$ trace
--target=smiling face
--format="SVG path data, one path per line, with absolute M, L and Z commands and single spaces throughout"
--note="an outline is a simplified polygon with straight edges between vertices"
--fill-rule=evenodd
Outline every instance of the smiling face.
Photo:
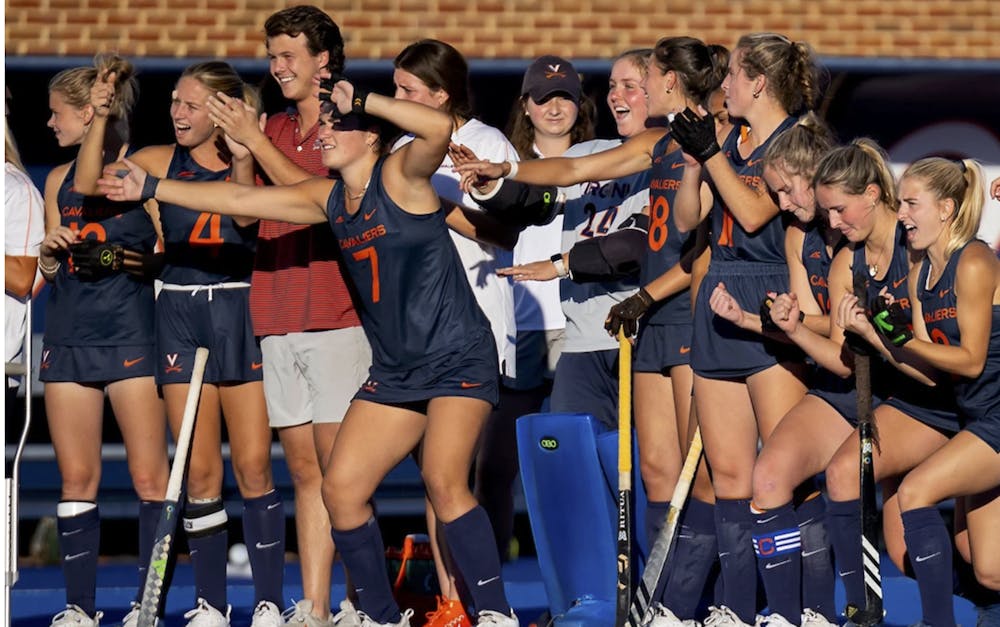
M 530 96 L 524 96 L 523 103 L 526 111 L 535 129 L 536 136 L 555 138 L 565 137 L 570 134 L 575 123 L 579 112 L 577 105 L 567 96 L 557 93 L 540 103 L 535 103 Z
M 942 242 L 946 244 L 949 236 L 949 223 L 954 214 L 954 201 L 938 199 L 936 194 L 927 187 L 924 179 L 909 176 L 902 179 L 899 186 L 900 206 L 897 217 L 906 230 L 908 245 L 915 250 L 926 250 L 936 243 Z
M 651 55 L 648 61 L 648 70 L 642 85 L 647 97 L 647 103 L 648 117 L 665 117 L 671 113 L 676 113 L 684 109 L 683 98 L 674 97 L 673 93 L 676 87 L 677 75 L 671 70 L 664 70 L 657 61 L 655 55 Z
M 198 80 L 190 76 L 184 76 L 178 81 L 177 86 L 172 95 L 170 113 L 174 127 L 175 137 L 178 144 L 189 148 L 198 146 L 210 140 L 215 133 L 216 129 L 208 115 L 206 104 L 209 97 L 213 95 L 210 89 Z
M 340 171 L 366 154 L 374 154 L 372 145 L 379 140 L 377 134 L 361 128 L 352 122 L 358 119 L 353 116 L 340 117 L 336 118 L 328 114 L 323 114 L 320 119 L 320 123 L 317 135 L 322 151 L 322 162 L 326 168 Z
M 393 80 L 395 87 L 394 98 L 402 100 L 406 100 L 420 103 L 439 110 L 447 101 L 449 97 L 447 92 L 442 89 L 432 89 L 418 77 L 414 74 L 400 68 L 395 68 L 393 75 Z
M 783 211 L 791 212 L 801 223 L 810 223 L 816 217 L 816 209 L 815 196 L 809 180 L 800 174 L 791 174 L 777 164 L 770 164 L 764 167 L 763 177 L 769 188 L 777 195 L 779 208 Z
M 270 72 L 277 82 L 285 98 L 298 102 L 318 96 L 319 72 L 329 61 L 329 53 L 324 51 L 317 55 L 310 53 L 307 38 L 303 32 L 293 38 L 285 33 L 270 37 L 266 41 Z
M 643 74 L 631 58 L 621 58 L 614 63 L 609 80 L 609 90 L 607 102 L 616 123 L 619 136 L 630 137 L 645 130 L 647 115 L 647 105 L 645 92 L 642 86 L 643 80 Z
M 870 185 L 860 194 L 849 194 L 840 185 L 817 185 L 814 190 L 816 205 L 826 212 L 831 228 L 841 231 L 847 240 L 854 243 L 866 241 L 872 234 L 876 220 L 875 206 L 880 193 L 876 186 Z
M 50 117 L 47 122 L 47 126 L 52 129 L 59 146 L 65 147 L 81 144 L 93 114 L 89 105 L 82 108 L 77 108 L 69 104 L 63 94 L 58 91 L 50 91 L 49 98 Z

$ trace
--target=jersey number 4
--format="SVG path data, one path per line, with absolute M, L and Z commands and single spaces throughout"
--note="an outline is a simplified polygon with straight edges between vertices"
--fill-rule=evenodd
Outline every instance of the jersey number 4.
M 216 246 L 224 244 L 224 240 L 221 234 L 221 215 L 201 212 L 196 220 L 189 236 L 189 243 L 193 245 L 206 246 L 214 245 Z

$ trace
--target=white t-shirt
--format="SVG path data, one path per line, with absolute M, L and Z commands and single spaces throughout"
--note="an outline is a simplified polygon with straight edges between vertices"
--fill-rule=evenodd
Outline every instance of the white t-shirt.
M 497 346 L 500 372 L 509 377 L 515 377 L 515 362 L 516 333 L 513 292 L 509 278 L 497 276 L 496 269 L 511 265 L 512 258 L 510 253 L 496 247 L 479 243 L 455 232 L 450 231 L 478 303 L 490 322 Z M 519 159 L 516 151 L 501 131 L 475 119 L 470 119 L 453 133 L 451 141 L 469 147 L 478 158 L 495 162 Z M 470 209 L 482 210 L 476 202 L 459 188 L 460 175 L 453 171 L 450 156 L 446 156 L 432 179 L 432 184 L 440 196 Z M 395 150 L 412 140 L 412 136 L 404 136 L 393 146 Z
M 5 163 L 5 255 L 20 257 L 30 256 L 36 258 L 39 254 L 39 248 L 44 236 L 44 203 L 39 192 L 26 174 L 10 163 Z M 19 358 L 26 326 L 25 316 L 26 306 L 25 302 L 9 293 L 5 293 L 5 361 L 13 361 Z M 16 385 L 18 380 L 8 378 L 8 386 Z

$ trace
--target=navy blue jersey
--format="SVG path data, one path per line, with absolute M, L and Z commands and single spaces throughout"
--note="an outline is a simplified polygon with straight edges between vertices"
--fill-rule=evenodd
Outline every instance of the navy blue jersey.
M 918 298 L 921 304 L 925 326 L 932 341 L 941 344 L 957 346 L 962 344 L 957 316 L 957 297 L 955 290 L 957 267 L 962 253 L 969 245 L 986 245 L 974 239 L 952 254 L 943 272 L 934 286 L 927 285 L 930 263 L 928 258 L 923 259 L 919 274 Z M 979 419 L 990 416 L 1000 418 L 1000 305 L 993 305 L 992 310 L 992 323 L 987 357 L 983 372 L 976 378 L 955 378 L 954 387 L 959 408 L 971 419 Z
M 166 256 L 161 278 L 167 283 L 185 285 L 207 285 L 228 282 L 248 282 L 253 268 L 257 228 L 257 223 L 245 228 L 235 225 L 232 217 L 195 211 L 171 203 L 159 202 L 159 212 Z M 189 149 L 178 145 L 175 149 L 165 178 L 186 181 L 220 181 L 229 179 L 231 170 L 211 171 L 198 164 L 191 155 Z
M 830 303 L 828 285 L 828 275 L 832 257 L 828 251 L 823 233 L 823 228 L 814 221 L 805 228 L 802 245 L 801 259 L 809 280 L 811 293 L 824 314 L 830 314 Z
M 337 182 L 327 202 L 328 219 L 341 248 L 345 263 L 359 296 L 361 321 L 373 350 L 373 366 L 389 370 L 409 370 L 439 359 L 444 355 L 463 352 L 465 346 L 481 333 L 491 333 L 489 323 L 476 301 L 446 224 L 443 209 L 428 215 L 408 214 L 389 197 L 381 180 L 384 158 L 377 162 L 371 176 L 370 185 L 354 215 L 347 214 L 342 180 Z
M 124 273 L 118 273 L 93 281 L 79 281 L 69 260 L 61 265 L 52 288 L 46 312 L 45 343 L 51 345 L 76 346 L 133 346 L 153 343 L 153 313 L 154 299 L 152 283 Z M 61 224 L 78 231 L 81 238 L 116 243 L 136 251 L 153 252 L 157 237 L 153 223 L 140 204 L 132 202 L 115 203 L 100 196 L 83 196 L 72 187 L 76 163 L 69 168 L 57 194 L 57 201 Z
M 862 304 L 867 305 L 870 312 L 870 304 L 879 294 L 883 287 L 898 302 L 908 316 L 912 314 L 908 293 L 909 257 L 906 242 L 905 229 L 898 222 L 895 228 L 894 245 L 890 265 L 882 279 L 869 276 L 867 263 L 865 257 L 865 249 L 863 244 L 857 245 L 853 252 L 852 271 L 856 273 L 861 272 L 866 277 L 867 289 L 867 302 Z
M 649 186 L 650 220 L 646 250 L 640 274 L 640 284 L 646 285 L 679 263 L 689 244 L 695 242 L 693 233 L 683 234 L 677 228 L 672 210 L 675 198 L 684 170 L 683 152 L 678 148 L 668 153 L 668 147 L 671 142 L 671 136 L 668 132 L 653 146 L 651 180 Z M 665 300 L 654 304 L 647 313 L 645 319 L 647 324 L 678 324 L 691 322 L 691 308 L 690 291 L 686 289 Z
M 783 219 L 780 212 L 758 230 L 749 234 L 734 217 L 714 183 L 709 181 L 716 201 L 711 211 L 712 223 L 712 258 L 724 261 L 750 261 L 766 263 L 785 264 Z M 768 138 L 745 159 L 740 156 L 738 148 L 744 127 L 735 127 L 721 147 L 740 180 L 750 188 L 764 188 L 763 171 L 763 156 L 772 139 L 795 123 L 796 119 L 790 116 L 780 124 Z

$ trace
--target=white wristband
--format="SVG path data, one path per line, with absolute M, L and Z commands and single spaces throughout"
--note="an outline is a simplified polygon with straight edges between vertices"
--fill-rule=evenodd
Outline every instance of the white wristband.
M 561 278 L 567 277 L 569 273 L 566 268 L 562 253 L 558 253 L 550 256 L 550 261 L 554 264 L 558 277 Z
M 506 162 L 509 166 L 509 172 L 502 178 L 509 179 L 513 179 L 517 175 L 519 167 L 518 161 L 513 161 L 509 160 Z

